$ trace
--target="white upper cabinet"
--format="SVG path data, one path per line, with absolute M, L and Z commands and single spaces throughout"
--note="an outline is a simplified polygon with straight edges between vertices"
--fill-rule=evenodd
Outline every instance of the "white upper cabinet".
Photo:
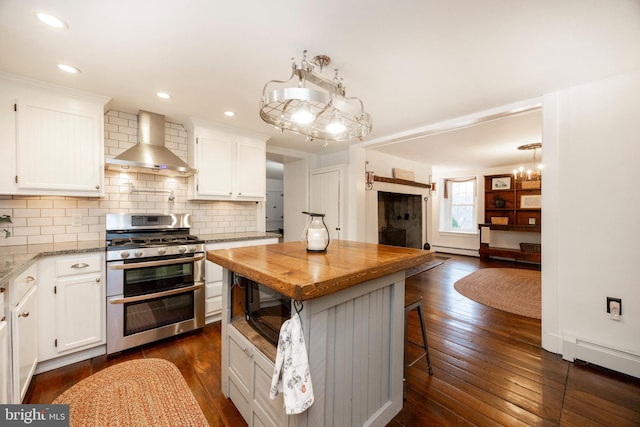
M 88 196 L 100 196 L 104 194 L 103 184 L 104 178 L 104 107 L 108 98 L 0 74 L 0 99 L 2 106 L 0 113 L 0 135 L 7 150 L 7 156 L 1 156 L 0 193 L 11 194 Z
M 190 199 L 209 200 L 231 200 L 264 201 L 266 196 L 266 142 L 268 136 L 245 131 L 196 119 L 191 119 L 188 125 L 189 135 L 189 148 L 190 164 L 199 171 L 194 176 L 189 178 L 189 195 Z

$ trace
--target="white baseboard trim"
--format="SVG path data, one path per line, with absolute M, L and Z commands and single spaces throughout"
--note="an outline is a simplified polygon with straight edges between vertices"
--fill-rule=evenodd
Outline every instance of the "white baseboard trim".
M 614 371 L 640 378 L 640 355 L 627 352 L 577 338 L 576 339 L 568 338 L 563 341 L 562 350 L 563 359 L 571 361 L 579 360 L 594 364 Z
M 562 354 L 563 344 L 563 337 L 551 333 L 542 331 L 542 348 L 552 353 L 557 354 Z M 544 329 L 544 323 L 543 326 Z

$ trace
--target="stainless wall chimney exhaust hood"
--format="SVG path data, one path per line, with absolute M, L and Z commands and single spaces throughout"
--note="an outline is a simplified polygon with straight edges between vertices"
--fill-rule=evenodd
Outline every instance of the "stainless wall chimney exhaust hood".
M 186 177 L 194 175 L 198 170 L 192 168 L 164 146 L 164 134 L 165 122 L 164 115 L 149 112 L 140 110 L 138 116 L 138 143 L 117 156 L 113 158 L 106 159 L 106 169 L 122 172 L 132 172 L 153 173 L 168 176 L 182 176 Z

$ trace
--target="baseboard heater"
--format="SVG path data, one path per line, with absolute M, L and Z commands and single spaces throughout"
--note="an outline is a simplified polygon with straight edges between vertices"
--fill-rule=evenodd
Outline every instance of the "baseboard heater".
M 621 350 L 615 349 L 599 344 L 579 339 L 574 341 L 565 339 L 563 342 L 563 358 L 570 361 L 579 360 L 639 378 L 640 378 L 640 355 L 635 354 Z

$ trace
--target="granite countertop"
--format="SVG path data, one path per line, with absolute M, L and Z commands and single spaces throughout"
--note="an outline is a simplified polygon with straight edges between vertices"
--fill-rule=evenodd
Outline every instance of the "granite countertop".
M 332 241 L 325 253 L 310 253 L 303 242 L 290 242 L 277 244 L 207 251 L 207 259 L 226 268 L 298 301 L 322 297 L 360 283 L 410 268 L 434 259 L 436 251 L 340 240 Z
M 205 234 L 199 234 L 198 237 L 206 242 L 204 244 L 211 243 L 218 243 L 236 241 L 249 240 L 253 240 L 271 238 L 279 238 L 283 236 L 277 233 L 269 232 L 241 232 L 239 233 L 227 233 Z
M 98 252 L 106 250 L 106 241 L 84 241 L 80 242 L 67 242 L 42 244 L 7 246 L 0 246 L 0 284 L 23 272 L 34 262 L 41 257 L 72 254 Z M 197 236 L 207 243 L 216 243 L 232 241 L 251 240 L 267 238 L 277 238 L 282 236 L 280 234 L 267 232 L 244 232 L 240 233 L 221 233 Z

